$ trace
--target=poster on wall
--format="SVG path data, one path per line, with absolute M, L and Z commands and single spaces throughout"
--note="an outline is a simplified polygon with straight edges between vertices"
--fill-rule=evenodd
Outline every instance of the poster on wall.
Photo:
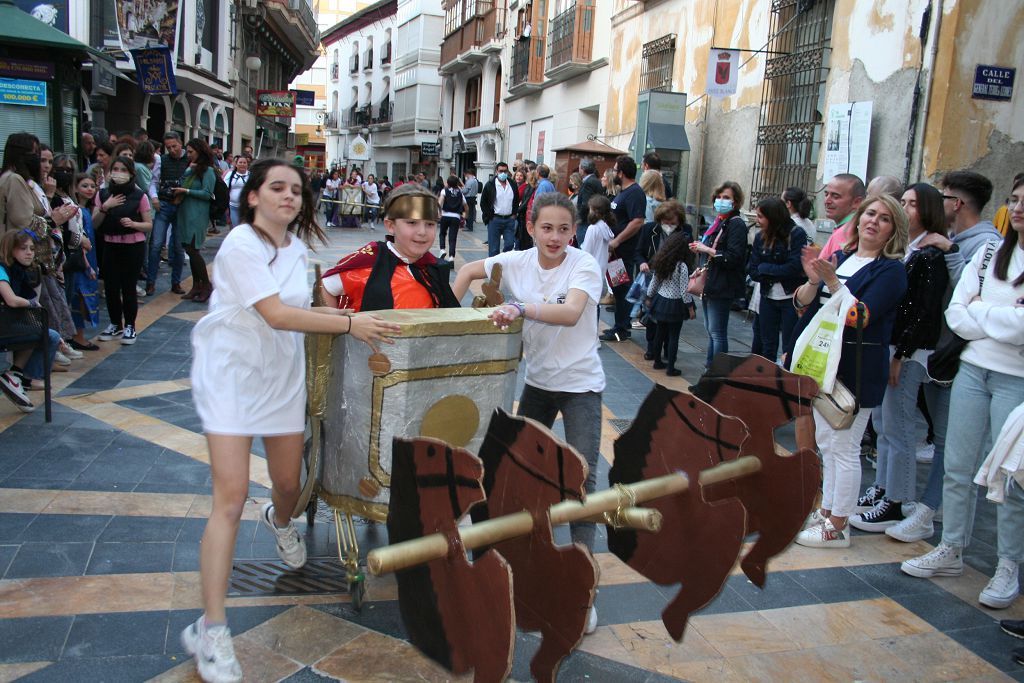
M 68 0 L 50 0 L 46 1 L 36 0 L 15 0 L 15 5 L 32 16 L 46 24 L 65 33 L 69 33 Z
M 178 18 L 179 0 L 106 0 L 105 45 L 116 47 L 123 50 L 129 50 L 163 45 L 174 51 L 176 43 Z
M 866 181 L 873 103 L 868 101 L 836 104 L 829 107 L 826 131 L 826 146 L 823 179 L 826 183 L 838 174 L 847 173 L 853 174 Z

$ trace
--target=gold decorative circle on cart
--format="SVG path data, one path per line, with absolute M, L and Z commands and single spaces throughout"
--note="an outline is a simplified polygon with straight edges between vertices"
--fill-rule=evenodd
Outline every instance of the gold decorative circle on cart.
M 364 477 L 358 482 L 358 487 L 360 494 L 369 499 L 376 498 L 380 490 L 380 486 L 377 481 L 369 477 Z
M 449 395 L 432 404 L 424 415 L 421 423 L 420 436 L 436 438 L 445 441 L 455 447 L 464 447 L 471 441 L 479 426 L 479 411 L 474 401 L 465 395 Z
M 367 361 L 368 366 L 374 376 L 383 376 L 388 374 L 391 369 L 391 362 L 385 354 L 379 352 L 370 355 Z

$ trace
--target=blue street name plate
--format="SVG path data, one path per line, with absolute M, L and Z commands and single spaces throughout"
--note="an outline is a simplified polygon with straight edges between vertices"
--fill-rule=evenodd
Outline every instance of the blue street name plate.
M 27 80 L 7 78 L 0 78 L 0 104 L 44 107 L 47 106 L 47 85 L 45 81 Z
M 990 65 L 977 65 L 974 80 L 972 92 L 972 98 L 1000 101 L 1009 101 L 1012 97 L 1016 69 L 1012 68 Z

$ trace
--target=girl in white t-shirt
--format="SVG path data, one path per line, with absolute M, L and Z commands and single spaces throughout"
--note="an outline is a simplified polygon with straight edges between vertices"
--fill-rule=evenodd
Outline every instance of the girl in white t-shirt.
M 459 270 L 453 289 L 460 300 L 472 281 L 489 277 L 494 264 L 502 265 L 502 288 L 508 302 L 494 309 L 490 316 L 496 325 L 503 326 L 520 317 L 524 318 L 523 337 L 525 369 L 525 386 L 519 402 L 518 414 L 538 421 L 550 428 L 561 411 L 567 441 L 586 459 L 589 469 L 586 485 L 587 492 L 594 492 L 600 443 L 602 395 L 605 379 L 595 334 L 603 276 L 596 260 L 586 252 L 568 245 L 575 232 L 576 213 L 569 199 L 560 193 L 545 193 L 536 198 L 526 225 L 535 245 L 526 251 L 511 251 L 468 264 Z M 572 539 L 593 549 L 595 524 L 573 523 Z M 592 609 L 587 629 L 596 625 L 596 613 Z
M 208 313 L 193 329 L 192 395 L 207 439 L 212 475 L 213 505 L 201 543 L 200 568 L 205 613 L 181 633 L 183 648 L 195 657 L 202 680 L 237 681 L 243 680 L 226 623 L 225 599 L 239 523 L 249 492 L 251 446 L 254 436 L 262 436 L 272 485 L 271 500 L 261 508 L 261 521 L 274 534 L 281 559 L 292 569 L 306 563 L 305 544 L 290 519 L 299 495 L 306 399 L 303 333 L 349 334 L 373 346 L 399 327 L 371 315 L 329 308 L 309 309 L 310 291 L 307 279 L 307 249 L 302 240 L 324 236 L 315 222 L 312 193 L 306 176 L 284 161 L 272 159 L 254 163 L 241 210 L 242 223 L 227 235 L 216 256 L 213 279 L 216 285 Z

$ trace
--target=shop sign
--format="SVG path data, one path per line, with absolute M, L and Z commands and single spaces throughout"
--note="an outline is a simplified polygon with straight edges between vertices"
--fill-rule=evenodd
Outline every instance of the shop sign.
M 43 62 L 28 60 L 12 59 L 4 57 L 0 57 L 0 76 L 15 78 L 38 79 L 52 80 L 55 76 L 55 69 L 53 63 Z
M 315 98 L 316 94 L 315 91 L 301 90 L 294 90 L 295 96 L 295 103 L 299 106 L 315 106 Z
M 1016 69 L 991 65 L 977 65 L 972 90 L 972 98 L 999 101 L 1009 101 L 1012 97 Z
M 421 142 L 421 146 L 420 153 L 421 157 L 440 157 L 441 146 L 439 142 Z
M 0 104 L 43 107 L 47 106 L 47 82 L 39 81 L 4 78 L 0 78 Z
M 295 116 L 296 99 L 293 91 L 286 91 L 258 90 L 256 98 L 256 116 L 291 118 Z

